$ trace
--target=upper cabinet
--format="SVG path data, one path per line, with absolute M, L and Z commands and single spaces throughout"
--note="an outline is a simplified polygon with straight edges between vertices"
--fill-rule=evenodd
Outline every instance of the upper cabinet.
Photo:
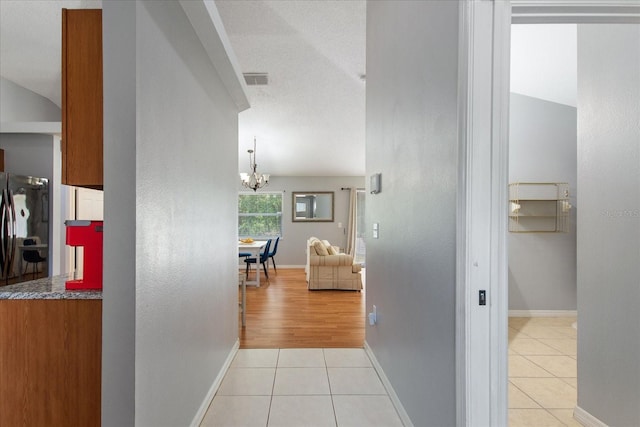
M 102 62 L 102 11 L 98 9 L 62 9 L 62 184 L 98 189 L 103 189 L 103 85 Z

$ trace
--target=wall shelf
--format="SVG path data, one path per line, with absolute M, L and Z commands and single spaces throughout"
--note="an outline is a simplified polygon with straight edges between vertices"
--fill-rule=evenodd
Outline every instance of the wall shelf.
M 521 233 L 544 232 L 569 232 L 569 215 L 571 207 L 569 200 L 569 183 L 542 183 L 518 182 L 509 184 L 509 231 Z

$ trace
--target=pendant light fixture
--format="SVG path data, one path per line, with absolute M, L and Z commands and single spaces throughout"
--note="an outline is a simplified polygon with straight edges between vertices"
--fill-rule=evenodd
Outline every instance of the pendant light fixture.
M 249 153 L 250 173 L 240 173 L 241 182 L 244 187 L 257 191 L 257 189 L 267 186 L 269 182 L 270 174 L 261 174 L 257 172 L 256 153 L 256 139 L 254 136 L 254 150 L 249 149 L 248 152 Z

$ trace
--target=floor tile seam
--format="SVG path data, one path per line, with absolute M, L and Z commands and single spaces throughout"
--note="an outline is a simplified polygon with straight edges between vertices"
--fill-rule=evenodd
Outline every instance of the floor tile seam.
M 555 374 L 539 364 L 532 360 L 528 357 L 526 356 L 542 356 L 555 357 L 551 355 L 523 355 L 528 361 L 539 367 L 547 372 L 556 378 L 560 378 Z M 559 354 L 558 356 L 554 356 L 556 357 L 560 356 Z M 568 377 L 566 378 L 570 378 L 572 377 Z
M 268 426 L 270 421 L 272 405 L 273 403 L 273 399 L 275 388 L 275 384 L 277 373 L 277 367 L 279 363 L 280 357 L 281 349 L 278 349 L 278 353 L 276 359 L 276 369 L 275 367 L 274 372 L 273 379 L 271 389 L 271 393 L 269 401 L 269 406 L 268 410 L 266 423 L 265 426 Z
M 577 378 L 577 373 L 576 371 L 576 376 L 560 376 L 555 374 L 537 363 L 533 360 L 532 360 L 525 356 L 530 362 L 535 364 L 553 375 L 554 377 L 559 378 Z M 575 359 L 568 355 L 561 355 L 562 356 L 567 357 L 568 357 L 576 361 L 577 363 L 577 359 Z M 556 356 L 547 355 L 543 355 L 542 356 L 555 357 L 559 357 L 561 356 L 560 355 Z M 536 355 L 528 355 L 531 356 L 538 356 Z
M 545 406 L 528 393 L 526 392 L 516 384 L 510 381 L 514 386 L 515 387 L 521 392 L 537 404 L 539 405 L 540 409 L 547 409 L 546 406 Z
M 259 396 L 266 397 L 270 397 L 274 395 L 272 394 L 267 394 L 261 393 L 255 394 L 228 394 L 216 393 L 215 397 L 214 398 L 219 396 L 222 397 L 261 397 Z
M 569 425 L 567 424 L 562 420 L 558 417 L 553 414 L 550 409 L 568 409 L 566 408 L 552 408 L 548 409 L 546 408 L 544 409 L 548 412 L 562 424 L 568 427 Z
M 552 344 L 548 344 L 543 342 L 543 344 L 544 344 L 550 347 L 566 356 L 573 356 L 570 354 L 568 354 L 562 350 L 558 348 L 553 346 Z M 578 341 L 574 339 L 573 339 L 573 341 Z
M 332 393 L 330 396 L 332 409 L 333 411 L 335 426 L 339 426 L 336 410 L 334 399 L 334 395 Z
M 557 378 L 556 376 L 550 373 L 549 372 L 550 376 L 524 376 L 510 375 L 509 378 L 526 379 L 538 379 L 542 378 L 544 379 L 553 378 Z
M 575 378 L 577 381 L 577 377 L 557 377 L 560 379 L 571 387 L 575 389 L 577 392 L 577 387 L 576 387 L 572 384 L 564 380 L 566 379 L 570 379 Z

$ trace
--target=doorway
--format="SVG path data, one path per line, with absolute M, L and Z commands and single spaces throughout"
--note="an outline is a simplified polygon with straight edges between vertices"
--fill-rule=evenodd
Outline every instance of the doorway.
M 494 194 L 500 195 L 508 182 L 508 176 L 506 166 L 508 162 L 506 156 L 502 155 L 506 149 L 503 142 L 507 140 L 504 123 L 509 115 L 505 108 L 509 104 L 508 93 L 505 89 L 509 67 L 508 62 L 504 57 L 505 46 L 509 45 L 510 23 L 557 23 L 561 22 L 586 23 L 639 23 L 637 9 L 630 8 L 626 10 L 618 5 L 603 2 L 596 5 L 583 2 L 577 2 L 569 6 L 552 5 L 533 2 L 514 2 L 512 17 L 500 9 L 494 2 L 494 14 L 489 18 L 493 31 L 492 45 L 494 50 L 493 64 L 489 67 L 492 71 L 491 76 L 487 77 L 493 83 L 494 91 L 492 99 L 488 99 L 485 92 L 478 95 L 486 105 L 492 105 L 492 123 L 498 126 L 491 133 L 491 150 L 496 153 L 493 158 L 499 160 L 491 165 L 479 166 L 480 171 L 469 169 L 470 173 L 480 180 L 484 177 L 491 176 L 491 192 L 484 195 L 490 197 Z M 497 266 L 504 275 L 498 274 L 496 280 L 490 279 L 495 298 L 500 306 L 498 310 L 498 320 L 494 320 L 491 325 L 492 335 L 505 337 L 500 330 L 503 324 L 501 318 L 506 320 L 508 308 L 506 296 L 506 277 L 508 270 L 506 263 L 501 264 L 501 252 L 506 261 L 506 253 L 502 253 L 506 228 L 497 227 L 491 231 L 491 253 L 498 253 Z M 581 194 L 582 212 L 590 212 L 590 215 L 585 215 L 591 223 L 596 224 L 606 230 L 610 230 L 612 226 L 612 221 L 606 223 L 605 212 L 597 209 L 602 200 L 595 200 L 590 210 L 585 208 L 584 190 Z M 491 354 L 490 359 L 495 362 L 489 364 L 495 369 L 497 361 L 499 366 L 504 356 L 505 348 L 501 347 L 501 340 L 499 339 L 491 345 Z M 592 286 L 591 290 L 600 296 L 600 302 L 596 300 L 587 301 L 589 298 L 581 298 L 582 302 L 578 301 L 578 307 L 584 306 L 586 300 L 588 306 L 599 312 L 603 309 L 600 305 L 603 295 L 598 294 L 604 292 L 600 282 L 600 287 Z M 593 339 L 593 332 L 585 333 L 590 326 L 594 327 L 600 340 L 609 341 L 608 335 L 600 332 L 603 326 L 595 323 L 591 325 L 583 325 L 579 330 L 580 338 L 589 337 Z M 595 425 L 600 421 L 588 414 L 578 406 L 575 411 L 575 418 Z M 497 387 L 498 392 L 493 395 L 500 401 L 497 405 L 499 413 L 506 410 L 506 393 L 502 396 L 499 383 Z M 504 205 L 504 200 L 492 200 L 490 204 L 494 210 L 493 216 L 500 216 L 500 206 Z M 604 410 L 610 414 L 610 419 L 615 419 L 620 416 L 609 408 L 619 407 L 613 399 L 609 403 L 609 407 Z M 619 117 L 624 117 L 622 125 L 616 128 L 616 132 L 623 129 L 629 129 L 623 124 L 633 120 L 622 110 Z M 590 229 L 597 231 L 601 241 L 607 241 L 613 237 L 605 231 L 601 232 L 596 228 Z M 616 310 L 614 305 L 607 308 L 609 314 L 620 318 L 621 309 Z M 585 382 L 583 379 L 581 387 L 581 400 L 585 401 L 589 390 L 584 387 Z M 626 277 L 624 273 L 618 273 L 614 268 L 608 278 Z M 602 244 L 595 241 L 590 247 L 592 252 L 597 253 Z M 591 28 L 591 39 L 599 43 L 600 39 L 594 31 L 592 26 L 584 26 Z M 581 318 L 581 325 L 587 318 L 595 316 L 593 312 L 589 312 Z M 470 306 L 466 312 L 473 318 L 476 311 L 474 307 Z M 467 358 L 480 348 L 472 345 L 470 352 L 466 354 Z M 474 24 L 481 22 L 488 17 L 486 15 L 473 20 Z M 585 123 L 597 121 L 597 117 L 592 114 Z M 474 64 L 472 70 L 486 71 L 487 70 Z M 600 149 L 600 156 L 614 152 Z M 478 420 L 485 419 L 478 410 L 478 417 L 470 417 Z M 468 232 L 474 236 L 478 231 L 471 227 Z M 601 49 L 602 56 L 606 57 L 609 52 L 605 49 Z M 625 69 L 623 65 L 618 67 L 609 67 L 610 70 Z M 620 176 L 620 168 L 609 171 Z M 603 407 L 594 400 L 590 402 L 593 406 Z M 617 49 L 611 49 L 618 53 L 623 52 L 618 44 Z M 484 193 L 483 191 L 473 189 L 472 194 Z M 629 166 L 625 171 L 630 172 L 637 169 Z M 622 210 L 621 213 L 634 212 L 633 209 Z M 629 289 L 622 287 L 622 290 L 631 296 Z M 472 147 L 481 146 L 478 142 L 472 142 Z M 602 183 L 597 180 L 590 180 L 598 186 Z M 599 136 L 609 141 L 614 140 L 603 135 Z M 588 281 L 592 282 L 594 278 L 582 276 Z M 611 270 L 610 266 L 606 263 L 604 270 Z M 478 378 L 474 381 L 470 381 L 471 385 L 475 386 Z M 580 282 L 580 270 L 578 270 L 578 282 Z M 608 61 L 601 61 L 600 64 L 608 64 Z M 619 61 L 623 61 L 622 56 L 618 55 Z M 509 29 L 505 24 L 508 18 Z M 619 81 L 614 78 L 607 81 Z M 592 258 L 595 264 L 598 258 Z M 465 271 L 474 271 L 471 267 Z M 618 367 L 611 366 L 611 369 L 618 369 Z M 596 371 L 590 373 L 598 376 Z M 577 177 L 580 183 L 580 172 Z M 600 144 L 602 148 L 608 144 Z M 580 245 L 578 245 L 578 253 L 580 253 Z M 481 40 L 486 40 L 484 34 Z M 472 87 L 478 82 L 472 82 Z M 625 136 L 628 142 L 630 136 Z M 606 358 L 600 360 L 606 363 Z M 475 123 L 473 129 L 478 128 Z M 604 212 L 600 216 L 597 212 Z M 629 267 L 625 271 L 632 271 Z M 586 366 L 583 359 L 582 366 Z M 476 393 L 472 391 L 472 395 L 476 396 Z M 591 345 L 598 344 L 592 341 Z M 598 370 L 594 364 L 593 369 Z M 500 222 L 498 217 L 495 222 Z M 638 250 L 636 245 L 633 250 Z M 626 81 L 623 77 L 620 81 Z M 581 347 L 585 345 L 583 340 Z M 492 381 L 486 381 L 486 385 Z M 472 93 L 476 92 L 472 88 Z M 623 163 L 626 159 L 621 159 Z M 593 354 L 588 355 L 593 358 Z M 606 194 L 606 190 L 602 189 Z
M 577 106 L 577 24 L 511 24 L 511 66 L 509 164 L 509 301 L 509 425 L 531 426 L 570 422 L 577 402 L 577 331 L 571 325 L 577 321 L 576 258 Z
M 559 4 L 514 1 L 508 3 L 470 4 L 467 17 L 472 23 L 464 37 L 466 51 L 462 63 L 463 72 L 469 69 L 469 74 L 462 76 L 461 84 L 468 93 L 461 106 L 463 115 L 461 129 L 465 134 L 462 151 L 467 155 L 463 186 L 469 190 L 460 208 L 465 220 L 461 226 L 466 238 L 462 248 L 474 249 L 473 241 L 491 241 L 489 248 L 470 257 L 468 251 L 459 253 L 460 280 L 458 293 L 459 305 L 464 305 L 465 316 L 458 316 L 458 346 L 466 350 L 458 362 L 459 381 L 462 385 L 458 394 L 458 419 L 468 424 L 506 425 L 507 400 L 506 379 L 507 350 L 506 345 L 508 304 L 507 219 L 508 158 L 507 154 L 509 89 L 508 85 L 510 28 L 513 23 L 639 23 L 637 8 L 626 8 L 612 2 Z M 605 223 L 607 214 L 598 215 L 598 201 L 596 197 L 591 210 L 590 222 L 609 230 L 613 222 Z M 490 305 L 487 309 L 477 302 L 477 289 L 489 286 Z M 594 323 L 599 339 L 609 341 L 609 337 L 601 331 L 602 326 Z M 576 419 L 584 420 L 590 416 L 576 407 Z M 591 291 L 600 296 L 601 304 L 604 290 L 594 284 Z M 602 309 L 597 300 L 592 300 L 588 305 L 599 313 Z M 622 276 L 607 264 L 603 270 L 611 271 L 609 277 Z M 579 329 L 580 338 L 587 336 L 588 324 Z M 624 318 L 610 305 L 609 314 Z M 622 288 L 632 300 L 637 301 L 628 288 Z M 610 234 L 599 233 L 601 240 L 611 239 Z M 581 401 L 586 397 L 583 379 L 581 389 Z M 630 209 L 622 210 L 620 214 L 633 213 L 635 205 Z M 603 246 L 594 240 L 591 250 Z M 620 407 L 612 399 L 608 407 Z M 580 193 L 584 212 L 584 193 Z M 490 266 L 484 272 L 477 267 Z M 630 129 L 623 125 L 614 130 Z M 638 170 L 629 166 L 627 172 Z M 607 156 L 612 150 L 599 154 Z M 603 406 L 592 400 L 592 405 Z M 490 394 L 486 401 L 481 397 Z M 619 167 L 614 173 L 620 175 Z M 622 66 L 610 70 L 627 68 Z M 585 316 L 579 321 L 584 324 Z M 613 414 L 611 420 L 619 416 Z M 592 417 L 591 422 L 599 421 Z

